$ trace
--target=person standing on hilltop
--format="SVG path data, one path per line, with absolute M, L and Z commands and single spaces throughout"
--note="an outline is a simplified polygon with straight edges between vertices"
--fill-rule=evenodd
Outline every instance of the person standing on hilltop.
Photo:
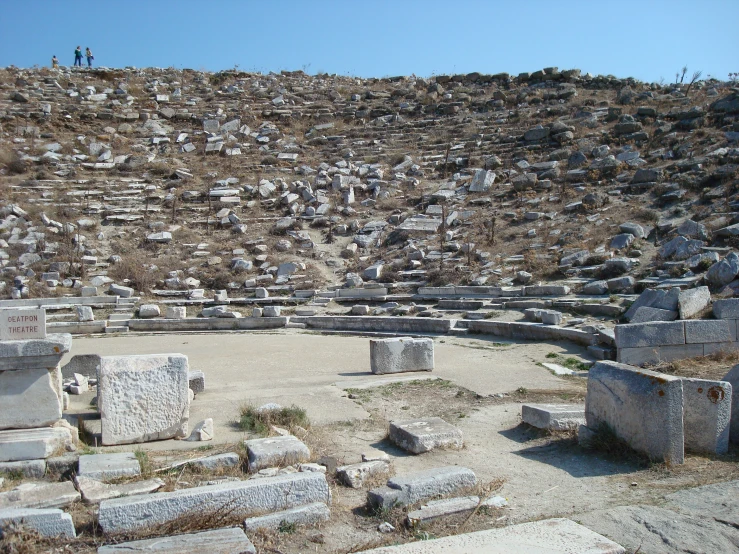
M 86 52 L 85 54 L 87 59 L 88 67 L 92 67 L 92 61 L 94 57 L 89 47 L 86 47 Z
M 52 67 L 53 69 L 57 69 L 59 66 L 57 57 L 54 55 L 53 54 L 52 61 Z
M 75 57 L 74 66 L 82 66 L 82 54 L 81 47 L 77 46 L 75 50 Z

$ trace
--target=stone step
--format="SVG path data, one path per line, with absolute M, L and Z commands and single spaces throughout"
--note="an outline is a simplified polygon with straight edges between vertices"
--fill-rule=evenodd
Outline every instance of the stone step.
M 105 329 L 105 333 L 128 333 L 129 331 L 129 327 L 127 326 L 107 326 Z
M 97 550 L 97 554 L 140 553 L 155 551 L 160 554 L 199 554 L 205 552 L 213 554 L 256 554 L 256 549 L 240 528 L 227 528 L 174 536 L 128 542 L 111 545 L 102 546 Z
M 129 312 L 125 312 L 127 313 L 113 313 L 109 315 L 108 320 L 109 321 L 127 321 L 134 318 L 134 314 Z
M 66 513 L 59 509 L 31 509 L 12 508 L 8 509 L 0 509 L 0 529 L 12 524 L 21 524 L 37 532 L 42 536 L 47 537 L 52 537 L 65 536 L 69 538 L 77 537 L 71 515 Z

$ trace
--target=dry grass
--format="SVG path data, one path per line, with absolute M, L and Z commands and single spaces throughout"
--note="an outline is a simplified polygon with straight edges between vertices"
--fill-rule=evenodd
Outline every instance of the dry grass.
M 739 351 L 732 351 L 730 352 L 719 352 L 706 356 L 663 363 L 648 369 L 663 373 L 683 377 L 704 379 L 711 380 L 722 380 L 731 368 L 739 362 Z
M 294 405 L 289 407 L 282 407 L 276 410 L 265 410 L 261 411 L 254 405 L 248 404 L 241 407 L 238 426 L 241 430 L 254 433 L 263 436 L 267 436 L 273 433 L 273 427 L 277 426 L 288 430 L 292 432 L 300 429 L 304 430 L 310 427 L 310 422 L 304 409 Z

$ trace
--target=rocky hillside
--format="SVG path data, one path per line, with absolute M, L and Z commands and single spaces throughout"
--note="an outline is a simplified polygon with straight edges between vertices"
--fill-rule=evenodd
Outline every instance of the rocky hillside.
M 411 293 L 421 284 L 509 285 L 554 280 L 584 294 L 634 293 L 648 286 L 709 286 L 726 296 L 738 291 L 739 246 L 739 89 L 718 81 L 666 86 L 554 68 L 513 76 L 506 74 L 367 79 L 288 72 L 267 75 L 230 71 L 215 73 L 169 69 L 16 69 L 0 69 L 0 294 L 4 297 L 79 295 L 82 286 L 127 285 L 143 296 L 212 296 L 208 289 L 248 296 L 257 286 L 281 293 L 379 282 L 394 290 Z

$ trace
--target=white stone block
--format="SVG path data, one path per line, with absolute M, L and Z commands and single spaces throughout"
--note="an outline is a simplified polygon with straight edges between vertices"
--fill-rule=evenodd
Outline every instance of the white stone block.
M 389 425 L 389 439 L 406 451 L 416 454 L 427 452 L 437 448 L 460 450 L 464 445 L 462 431 L 438 417 L 427 418 L 399 421 L 391 421 Z
M 99 510 L 99 523 L 105 533 L 121 533 L 151 528 L 189 516 L 204 518 L 227 509 L 230 514 L 245 517 L 282 510 L 315 502 L 330 503 L 331 494 L 325 476 L 316 472 L 306 472 L 281 475 L 243 481 L 231 481 L 219 484 L 167 492 L 118 498 L 101 502 Z
M 293 435 L 253 439 L 244 441 L 247 450 L 249 470 L 252 473 L 268 467 L 284 466 L 307 462 L 310 458 L 310 452 L 307 446 Z
M 188 361 L 186 356 L 179 354 L 163 354 L 159 355 L 109 356 L 101 357 L 98 382 L 98 403 L 102 424 L 102 441 L 104 445 L 125 444 L 172 438 L 184 438 L 187 434 L 189 415 Z
M 141 472 L 140 463 L 134 452 L 121 452 L 119 453 L 111 453 L 84 455 L 79 457 L 78 468 L 78 475 L 89 478 L 103 481 L 120 477 L 138 476 Z
M 26 460 L 46 459 L 58 452 L 64 452 L 74 450 L 74 445 L 71 433 L 68 429 L 61 427 L 56 428 L 47 427 L 43 428 L 0 431 L 0 462 Z
M 70 538 L 75 538 L 76 534 L 71 515 L 66 513 L 59 509 L 0 509 L 0 529 L 11 524 L 18 525 L 22 525 L 37 532 L 44 537 L 53 537 L 64 536 Z
M 155 552 L 159 554 L 256 554 L 256 550 L 241 528 L 227 528 L 194 533 L 149 539 L 102 546 L 97 550 L 97 554 L 129 554 Z
M 728 453 L 731 411 L 732 385 L 727 382 L 685 378 L 683 382 L 683 409 L 684 439 L 685 449 L 697 452 L 720 454 Z
M 584 405 L 565 404 L 542 404 L 538 405 L 522 405 L 522 421 L 539 429 L 556 430 L 566 430 L 571 429 L 576 430 L 581 425 L 585 424 L 585 409 Z
M 402 337 L 398 338 L 370 340 L 370 362 L 372 374 L 383 374 L 416 371 L 432 371 L 434 366 L 434 349 L 433 340 L 428 338 L 421 338 Z

